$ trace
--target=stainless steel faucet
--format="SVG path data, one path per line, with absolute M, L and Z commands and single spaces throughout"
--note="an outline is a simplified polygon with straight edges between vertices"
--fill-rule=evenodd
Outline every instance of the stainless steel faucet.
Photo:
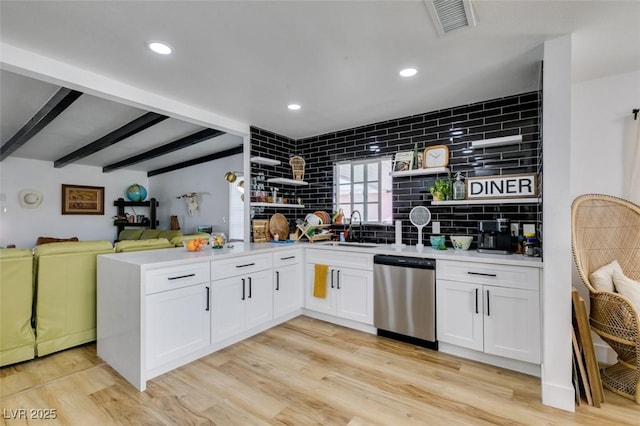
M 351 214 L 350 219 L 350 224 L 348 230 L 348 234 L 350 237 L 350 239 L 355 240 L 353 233 L 354 216 L 355 216 L 356 212 L 359 218 L 358 233 L 357 243 L 358 242 L 362 242 L 362 218 L 361 214 L 358 210 L 354 210 Z

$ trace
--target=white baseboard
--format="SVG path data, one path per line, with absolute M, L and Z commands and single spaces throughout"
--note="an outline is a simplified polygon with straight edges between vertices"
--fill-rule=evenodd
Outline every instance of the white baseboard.
M 545 380 L 544 366 L 543 364 L 541 371 L 541 379 L 542 401 L 543 404 L 570 412 L 575 412 L 575 391 L 572 385 L 568 387 L 560 385 L 556 383 L 550 383 Z

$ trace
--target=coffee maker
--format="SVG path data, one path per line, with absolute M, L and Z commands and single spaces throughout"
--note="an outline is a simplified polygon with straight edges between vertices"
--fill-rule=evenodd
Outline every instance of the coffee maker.
M 490 221 L 479 221 L 478 248 L 478 252 L 484 253 L 503 254 L 508 254 L 512 253 L 512 239 L 510 233 L 510 226 L 509 219 L 498 219 Z

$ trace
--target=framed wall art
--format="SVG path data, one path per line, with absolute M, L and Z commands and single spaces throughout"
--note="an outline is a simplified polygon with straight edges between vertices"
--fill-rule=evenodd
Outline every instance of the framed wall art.
M 99 187 L 62 184 L 62 214 L 91 215 L 104 215 L 104 187 Z

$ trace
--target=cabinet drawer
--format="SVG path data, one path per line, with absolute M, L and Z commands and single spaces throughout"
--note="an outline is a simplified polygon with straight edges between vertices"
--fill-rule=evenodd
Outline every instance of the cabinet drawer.
M 215 280 L 227 278 L 239 275 L 247 274 L 266 269 L 272 268 L 273 262 L 273 257 L 271 253 L 266 254 L 256 255 L 219 260 L 211 262 L 211 274 L 212 280 Z
M 501 265 L 488 263 L 481 263 L 458 261 L 438 260 L 436 264 L 436 275 L 437 279 L 443 279 L 480 284 L 487 284 L 497 286 L 539 291 L 539 268 L 528 267 L 524 266 Z
M 188 286 L 201 283 L 205 283 L 210 281 L 209 268 L 210 261 L 200 263 L 163 268 L 148 271 L 146 275 L 146 294 L 152 294 L 160 292 Z
M 275 267 L 286 266 L 294 264 L 302 264 L 302 252 L 299 250 L 290 250 L 286 251 L 281 251 L 273 253 L 273 266 Z
M 307 252 L 306 262 L 316 264 L 325 264 L 337 267 L 344 267 L 368 270 L 373 271 L 373 255 L 366 253 L 359 253 L 344 251 L 334 252 L 327 250 L 309 249 Z

